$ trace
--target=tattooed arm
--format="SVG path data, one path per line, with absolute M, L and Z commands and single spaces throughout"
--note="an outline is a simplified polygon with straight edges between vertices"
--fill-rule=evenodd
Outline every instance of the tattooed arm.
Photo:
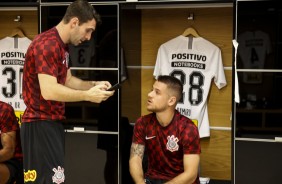
M 133 179 L 136 184 L 145 184 L 144 179 L 144 175 L 142 165 L 142 158 L 143 160 L 145 146 L 144 145 L 132 143 L 131 147 L 130 156 L 129 164 L 130 168 L 130 173 Z
M 1 132 L 1 137 L 2 149 L 0 149 L 0 162 L 3 162 L 12 158 L 14 154 L 16 145 L 16 132 L 14 131 L 10 131 L 12 132 L 2 133 Z

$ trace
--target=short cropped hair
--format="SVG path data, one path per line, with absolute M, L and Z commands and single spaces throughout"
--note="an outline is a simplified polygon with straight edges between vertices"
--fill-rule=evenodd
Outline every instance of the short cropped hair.
M 172 76 L 166 75 L 160 75 L 159 77 L 158 75 L 157 81 L 161 82 L 167 85 L 168 89 L 173 92 L 173 95 L 175 95 L 177 100 L 177 102 L 182 98 L 183 86 L 182 82 L 178 79 Z
M 101 18 L 100 16 L 92 5 L 86 0 L 75 0 L 74 2 L 69 5 L 63 18 L 64 23 L 69 23 L 69 22 L 73 17 L 77 17 L 79 21 L 79 25 L 80 25 L 89 21 L 93 19 L 94 18 L 97 23 L 97 24 L 101 24 Z

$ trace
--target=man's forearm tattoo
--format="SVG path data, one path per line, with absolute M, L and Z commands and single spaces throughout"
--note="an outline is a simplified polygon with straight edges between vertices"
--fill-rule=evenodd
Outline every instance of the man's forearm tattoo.
M 131 152 L 130 157 L 132 157 L 136 155 L 140 157 L 142 158 L 140 159 L 143 159 L 145 146 L 140 144 L 134 144 L 134 142 L 131 146 Z

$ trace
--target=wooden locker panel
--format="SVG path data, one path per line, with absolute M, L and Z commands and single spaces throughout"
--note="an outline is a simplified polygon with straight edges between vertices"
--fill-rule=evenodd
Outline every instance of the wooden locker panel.
M 1 11 L 1 8 L 0 11 L 0 27 L 2 28 L 0 32 L 0 39 L 10 35 L 13 30 L 18 27 L 19 27 L 28 38 L 33 39 L 38 33 L 38 14 L 37 10 L 21 10 L 21 9 L 13 11 Z M 18 22 L 13 20 L 18 18 L 16 17 L 20 15 L 20 21 Z
M 207 177 L 209 177 L 213 179 L 224 180 L 231 180 L 231 131 L 213 130 L 211 130 L 211 134 L 210 138 L 205 138 L 201 139 L 201 149 L 202 149 L 200 165 L 200 176 Z

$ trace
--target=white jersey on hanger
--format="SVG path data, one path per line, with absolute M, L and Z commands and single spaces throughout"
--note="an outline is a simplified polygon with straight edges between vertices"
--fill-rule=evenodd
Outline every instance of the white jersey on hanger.
M 24 37 L 21 38 L 17 37 L 6 37 L 0 40 L 0 79 L 1 77 L 0 84 L 0 100 L 9 104 L 14 108 L 17 117 L 21 120 L 21 116 L 23 113 L 26 107 L 23 100 L 22 93 L 22 87 L 23 67 L 26 53 L 27 49 L 31 42 L 30 38 Z
M 156 77 L 160 75 L 169 75 L 174 76 L 182 81 L 183 85 L 183 96 L 176 108 L 182 114 L 193 120 L 194 123 L 198 126 L 200 137 L 206 137 L 210 136 L 210 131 L 207 104 L 207 99 L 210 89 L 212 78 L 219 89 L 225 86 L 226 82 L 220 49 L 212 43 L 201 37 L 186 37 L 181 35 L 168 41 L 160 46 L 158 51 L 156 63 L 153 75 Z

